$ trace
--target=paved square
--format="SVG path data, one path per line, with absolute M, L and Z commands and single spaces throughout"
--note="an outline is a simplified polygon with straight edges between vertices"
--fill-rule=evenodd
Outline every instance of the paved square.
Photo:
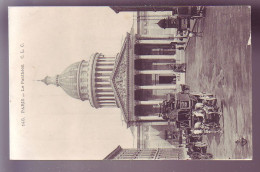
M 192 37 L 189 42 L 185 51 L 185 59 L 187 64 L 186 83 L 191 86 L 191 91 L 200 91 L 209 92 L 215 94 L 219 101 L 218 103 L 222 106 L 223 112 L 223 119 L 221 122 L 224 132 L 223 134 L 211 134 L 205 138 L 209 144 L 208 152 L 213 153 L 215 159 L 252 159 L 252 72 L 251 45 L 250 41 L 251 37 L 251 23 L 250 8 L 246 6 L 230 6 L 228 7 L 206 7 L 206 17 L 199 20 L 195 26 L 194 31 L 203 32 L 203 37 Z M 247 138 L 248 142 L 244 147 L 234 142 L 241 137 Z

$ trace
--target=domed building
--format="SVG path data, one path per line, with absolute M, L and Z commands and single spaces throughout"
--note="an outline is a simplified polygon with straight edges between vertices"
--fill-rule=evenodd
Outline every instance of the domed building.
M 111 107 L 120 108 L 124 121 L 136 136 L 138 147 L 152 147 L 159 145 L 165 147 L 169 146 L 168 142 L 162 142 L 157 129 L 161 130 L 163 134 L 168 124 L 166 120 L 158 116 L 160 113 L 160 105 L 166 97 L 166 94 L 176 91 L 177 85 L 183 84 L 184 73 L 175 72 L 171 66 L 177 63 L 175 53 L 177 49 L 171 46 L 172 40 L 166 36 L 158 37 L 147 37 L 147 35 L 143 35 L 133 27 L 131 31 L 126 37 L 119 53 L 114 57 L 107 57 L 100 53 L 93 54 L 88 61 L 83 60 L 73 64 L 66 68 L 61 74 L 51 77 L 47 76 L 42 81 L 47 85 L 52 84 L 62 88 L 69 96 L 83 101 L 88 100 L 93 108 L 107 108 Z
M 92 106 L 96 108 L 107 107 L 116 107 L 116 103 L 114 93 L 111 86 L 110 77 L 112 73 L 114 67 L 115 59 L 114 57 L 106 57 L 100 53 L 95 53 L 90 57 L 89 61 L 82 60 L 73 64 L 68 67 L 60 74 L 53 77 L 46 76 L 42 81 L 47 85 L 52 84 L 62 88 L 68 95 L 74 98 L 79 99 L 83 101 L 88 100 Z

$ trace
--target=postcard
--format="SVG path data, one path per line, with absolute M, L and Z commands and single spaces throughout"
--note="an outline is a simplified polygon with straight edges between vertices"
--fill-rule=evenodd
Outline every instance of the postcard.
M 252 101 L 251 6 L 224 6 L 220 7 L 202 6 L 121 6 L 99 7 L 9 7 L 9 56 L 10 160 L 191 160 L 195 159 L 230 160 L 251 160 L 253 156 L 252 137 Z

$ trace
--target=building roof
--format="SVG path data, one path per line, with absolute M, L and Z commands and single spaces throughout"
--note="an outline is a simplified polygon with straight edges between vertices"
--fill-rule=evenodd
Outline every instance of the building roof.
M 121 151 L 123 150 L 120 145 L 118 146 L 108 155 L 103 159 L 105 160 L 109 160 L 115 158 L 120 152 Z
M 118 107 L 121 109 L 123 116 L 125 123 L 126 121 L 127 127 L 130 127 L 136 119 L 135 115 L 134 114 L 134 45 L 135 39 L 134 28 L 132 28 L 129 34 L 128 32 L 120 52 L 117 56 L 115 62 L 114 68 L 111 77 L 112 86 L 115 96 Z
M 130 35 L 128 32 L 127 35 L 125 39 L 120 53 L 117 55 L 114 68 L 111 77 L 112 85 L 113 91 L 114 89 L 115 96 L 117 103 L 121 110 L 123 114 L 124 119 L 127 123 L 129 120 L 129 96 L 128 98 L 129 92 L 129 54 L 130 48 L 129 50 L 130 40 Z

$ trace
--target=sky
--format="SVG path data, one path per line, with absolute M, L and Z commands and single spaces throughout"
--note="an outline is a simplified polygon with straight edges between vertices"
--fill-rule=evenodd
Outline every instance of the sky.
M 43 79 L 46 75 L 53 76 L 60 73 L 71 64 L 83 60 L 88 60 L 91 55 L 96 52 L 100 52 L 107 56 L 114 56 L 120 51 L 126 32 L 130 31 L 133 21 L 133 13 L 127 12 L 117 14 L 111 9 L 107 7 L 9 7 L 9 36 L 10 98 L 10 153 L 11 159 L 39 159 L 43 160 L 60 159 L 86 160 L 91 159 L 102 159 L 119 145 L 125 148 L 130 148 L 134 146 L 134 140 L 130 131 L 122 120 L 120 109 L 116 108 L 104 109 L 95 109 L 91 107 L 88 101 L 82 101 L 70 97 L 59 87 L 52 85 L 47 86 L 44 84 L 35 80 Z M 24 93 L 25 106 L 25 113 L 21 115 L 21 103 L 22 93 Z M 21 64 L 25 65 L 24 72 L 25 82 L 21 84 Z M 25 126 L 21 126 L 21 118 L 25 116 Z M 24 85 L 25 92 L 21 91 L 21 85 Z M 23 55 L 23 60 L 19 57 Z

